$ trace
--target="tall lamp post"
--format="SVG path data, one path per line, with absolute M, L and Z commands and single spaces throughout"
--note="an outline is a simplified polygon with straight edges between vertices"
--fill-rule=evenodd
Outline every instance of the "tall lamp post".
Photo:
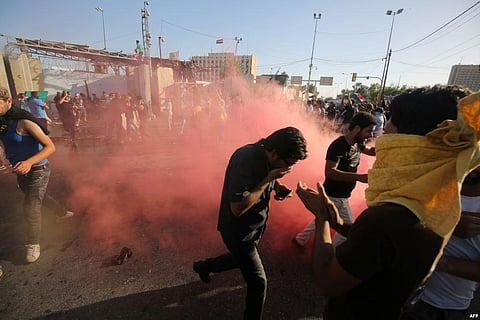
M 348 92 L 347 91 L 347 86 L 348 78 L 351 73 L 342 73 L 342 75 L 345 75 L 345 82 L 344 93 Z
M 240 41 L 241 43 L 242 39 L 241 37 L 235 37 L 234 39 L 236 43 L 235 44 L 234 56 L 238 55 L 237 54 L 237 48 Z
M 108 49 L 107 48 L 106 41 L 105 24 L 104 17 L 104 12 L 103 8 L 99 7 L 96 7 L 95 10 L 101 13 L 102 19 L 103 35 L 104 46 L 104 50 Z
M 402 8 L 401 8 L 396 11 L 390 10 L 386 11 L 386 15 L 391 15 L 392 17 L 392 21 L 389 36 L 386 55 L 385 57 L 385 61 L 384 68 L 382 74 L 381 88 L 379 96 L 379 104 L 383 97 L 384 91 L 386 83 L 387 77 L 388 69 L 391 53 L 390 46 L 393 29 L 394 26 L 395 16 L 402 13 L 404 9 Z
M 311 73 L 313 65 L 313 60 L 315 45 L 316 36 L 317 28 L 317 24 L 321 17 L 321 13 L 315 13 L 314 12 L 313 17 L 315 21 L 315 26 L 313 40 L 311 55 L 311 57 L 309 67 L 309 71 L 307 85 L 307 91 L 306 89 L 307 95 L 307 101 L 309 97 L 309 95 L 308 97 L 311 77 Z
M 159 58 L 162 59 L 162 44 L 165 40 L 166 39 L 162 36 L 160 36 L 158 37 L 159 45 Z

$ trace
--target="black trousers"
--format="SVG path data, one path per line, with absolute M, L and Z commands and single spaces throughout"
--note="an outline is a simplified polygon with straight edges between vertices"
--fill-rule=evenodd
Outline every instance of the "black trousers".
M 262 261 L 258 251 L 257 245 L 258 241 L 247 242 L 235 241 L 230 240 L 222 235 L 225 244 L 230 252 L 214 258 L 210 258 L 205 261 L 210 272 L 216 273 L 239 268 L 247 285 L 247 292 L 245 304 L 244 320 L 257 320 L 262 319 L 263 309 L 266 295 L 267 285 L 267 280 Z

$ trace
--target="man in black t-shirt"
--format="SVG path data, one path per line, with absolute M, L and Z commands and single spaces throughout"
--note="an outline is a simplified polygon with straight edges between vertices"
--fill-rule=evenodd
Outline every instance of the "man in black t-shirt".
M 372 137 L 374 128 L 376 124 L 376 120 L 374 116 L 366 112 L 359 112 L 354 117 L 349 124 L 349 128 L 347 133 L 335 139 L 328 148 L 326 156 L 325 173 L 325 180 L 324 185 L 326 192 L 330 199 L 336 206 L 339 211 L 341 218 L 348 223 L 353 223 L 353 215 L 349 203 L 349 199 L 357 181 L 364 183 L 368 183 L 368 174 L 358 174 L 357 171 L 360 161 L 361 153 L 373 156 L 375 155 L 375 148 L 365 146 L 365 141 Z M 315 219 L 313 219 L 304 229 L 295 236 L 294 241 L 301 247 L 305 246 L 311 236 L 315 231 Z M 337 233 L 334 238 L 334 247 L 346 238 Z
M 267 280 L 257 245 L 265 229 L 269 213 L 269 203 L 271 190 L 275 190 L 275 198 L 280 201 L 291 195 L 291 190 L 281 184 L 277 180 L 290 172 L 297 161 L 305 159 L 307 155 L 305 138 L 297 128 L 288 127 L 276 131 L 266 138 L 255 143 L 244 146 L 235 151 L 231 157 L 226 170 L 220 206 L 217 228 L 229 252 L 217 257 L 195 262 L 193 268 L 203 282 L 210 282 L 210 273 L 216 273 L 239 268 L 247 284 L 247 292 L 244 319 L 261 319 L 267 286 Z
M 377 175 L 371 175 L 369 185 L 383 186 L 382 194 L 384 201 L 378 202 L 371 199 L 369 206 L 358 218 L 353 225 L 344 224 L 332 202 L 328 198 L 321 183 L 315 191 L 299 181 L 297 193 L 304 204 L 316 217 L 316 230 L 312 258 L 312 266 L 315 282 L 319 287 L 321 294 L 329 298 L 324 311 L 324 320 L 340 320 L 361 319 L 378 320 L 401 319 L 403 306 L 431 271 L 440 252 L 445 238 L 432 227 L 428 227 L 419 219 L 425 211 L 436 212 L 443 207 L 438 201 L 428 202 L 428 206 L 421 206 L 421 201 L 416 202 L 418 208 L 410 208 L 395 199 L 415 198 L 415 191 L 400 185 L 396 187 L 396 181 L 408 183 L 417 180 L 421 166 L 424 173 L 421 177 L 426 189 L 433 188 L 432 181 L 436 181 L 425 167 L 431 162 L 429 157 L 420 157 L 416 154 L 408 155 L 413 148 L 407 148 L 407 141 L 415 147 L 414 143 L 431 143 L 429 152 L 433 153 L 433 142 L 424 136 L 429 133 L 445 120 L 453 120 L 457 118 L 457 100 L 466 94 L 456 86 L 426 89 L 420 89 L 397 96 L 391 103 L 391 116 L 385 128 L 385 135 L 379 138 L 376 162 L 372 170 L 376 170 Z M 405 173 L 401 180 L 391 177 L 391 181 L 375 181 L 375 177 L 384 177 L 377 172 L 395 168 L 399 164 L 391 157 L 392 153 L 398 156 L 398 145 L 402 145 L 403 154 L 402 161 L 410 163 L 416 155 L 416 161 L 410 170 L 410 176 Z M 445 185 L 456 182 L 458 173 L 461 177 L 469 169 L 452 166 L 444 169 L 452 171 L 445 180 Z M 330 234 L 330 226 L 348 238 L 334 250 Z M 457 156 L 462 149 L 451 147 Z M 480 152 L 478 145 L 473 148 L 476 153 Z M 445 151 L 448 147 L 442 145 L 439 149 Z M 388 138 L 389 145 L 381 143 Z M 390 196 L 393 192 L 397 192 L 397 197 Z M 477 165 L 472 161 L 470 165 Z

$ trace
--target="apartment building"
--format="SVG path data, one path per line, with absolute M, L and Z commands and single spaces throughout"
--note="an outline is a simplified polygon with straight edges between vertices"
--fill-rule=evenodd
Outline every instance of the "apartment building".
M 246 79 L 253 80 L 256 76 L 257 63 L 255 55 L 239 55 L 235 56 L 232 52 L 227 52 L 223 53 L 210 53 L 206 56 L 192 56 L 191 61 L 195 68 L 196 76 L 196 80 L 203 81 L 214 82 L 219 81 L 228 76 L 238 74 L 244 75 Z
M 448 85 L 461 85 L 467 87 L 472 90 L 476 91 L 480 90 L 480 65 L 454 65 L 451 70 L 448 81 Z

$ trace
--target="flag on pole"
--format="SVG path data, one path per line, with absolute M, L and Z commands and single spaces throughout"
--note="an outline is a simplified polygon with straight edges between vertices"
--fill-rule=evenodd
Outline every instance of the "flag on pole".
M 365 102 L 367 101 L 364 96 L 360 93 L 355 93 L 355 94 L 361 102 Z
M 223 38 L 217 38 L 216 43 L 217 44 L 223 44 L 224 42 Z

